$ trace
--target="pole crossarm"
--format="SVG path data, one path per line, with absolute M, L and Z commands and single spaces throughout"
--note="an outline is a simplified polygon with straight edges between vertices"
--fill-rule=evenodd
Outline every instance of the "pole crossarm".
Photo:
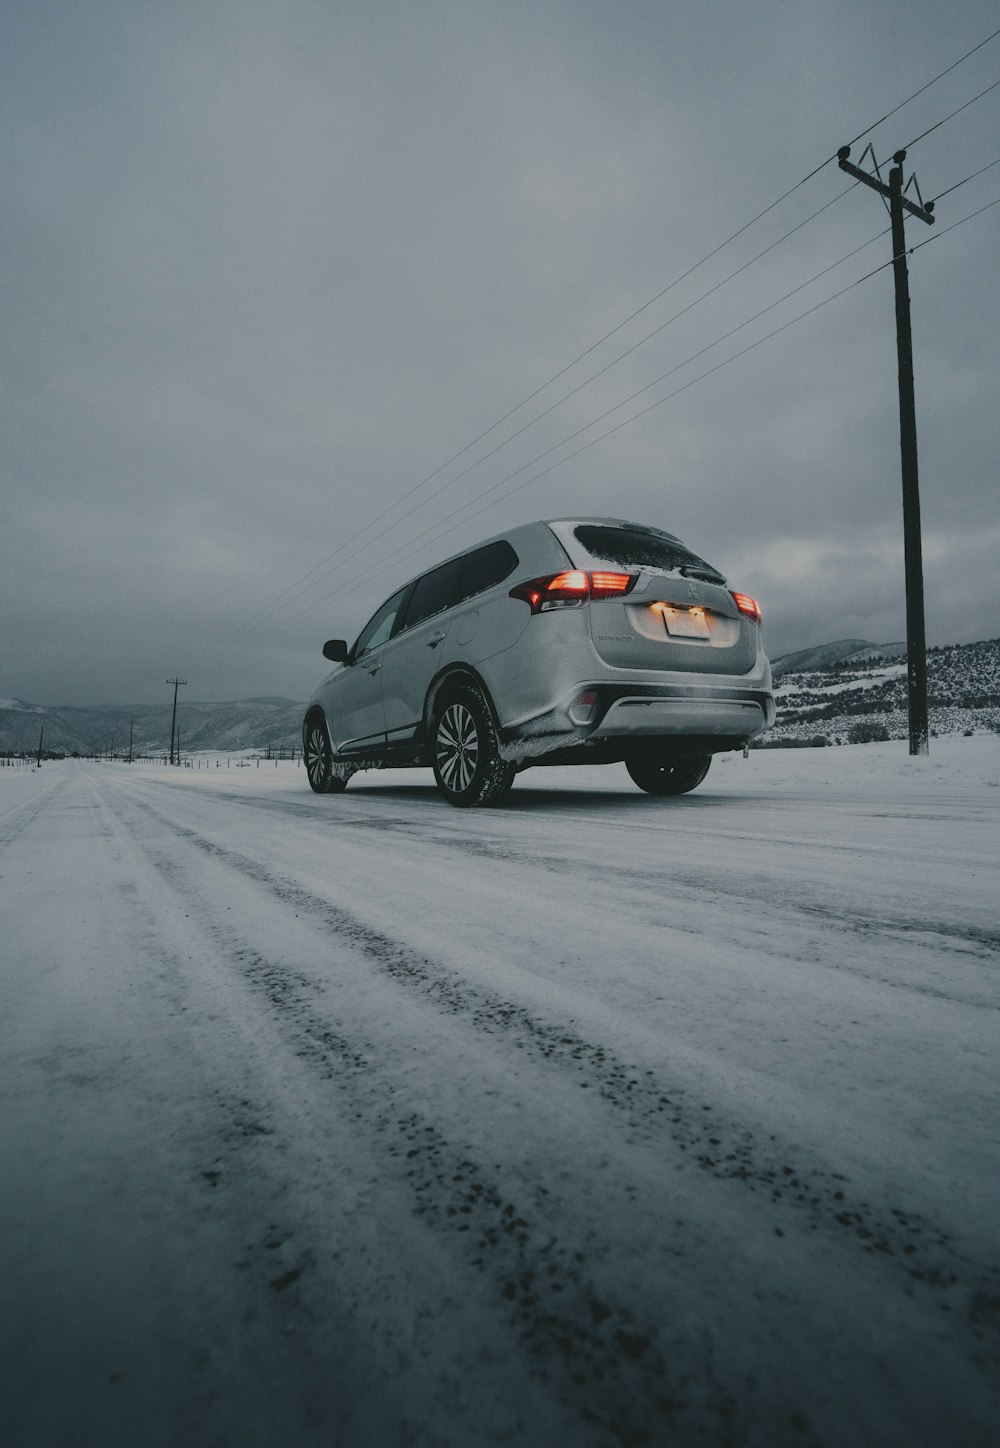
M 838 153 L 838 162 L 840 169 L 853 176 L 859 181 L 875 190 L 886 199 L 891 198 L 891 188 L 878 178 L 856 166 L 848 160 L 851 147 L 841 147 Z M 926 224 L 933 225 L 935 220 L 933 213 L 934 201 L 919 205 L 902 194 L 899 199 L 901 206 Z M 905 149 L 894 154 L 893 159 L 897 165 L 901 165 L 906 155 Z

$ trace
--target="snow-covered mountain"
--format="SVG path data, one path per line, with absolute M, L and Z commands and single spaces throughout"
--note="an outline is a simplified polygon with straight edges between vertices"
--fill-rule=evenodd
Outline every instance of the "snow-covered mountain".
M 772 660 L 772 671 L 776 680 L 787 674 L 815 671 L 847 661 L 860 663 L 873 659 L 906 659 L 906 642 L 900 642 L 876 645 L 861 639 L 844 639 L 785 654 Z
M 0 699 L 0 753 L 30 751 L 38 747 L 40 732 L 44 726 L 44 749 L 83 755 L 106 752 L 127 753 L 132 720 L 134 755 L 166 753 L 170 743 L 172 697 L 161 705 L 45 706 L 10 698 Z M 181 700 L 178 705 L 178 724 L 181 746 L 185 752 L 208 749 L 227 750 L 299 747 L 304 704 L 278 697 L 260 697 L 230 702 L 215 703 Z
M 775 660 L 777 722 L 762 743 L 845 743 L 863 739 L 908 737 L 905 645 L 866 645 L 849 650 L 823 664 L 802 664 L 803 660 L 835 654 L 842 645 L 830 644 Z M 929 650 L 927 661 L 929 717 L 932 734 L 964 733 L 985 730 L 1000 732 L 1000 638 L 964 645 L 952 645 Z

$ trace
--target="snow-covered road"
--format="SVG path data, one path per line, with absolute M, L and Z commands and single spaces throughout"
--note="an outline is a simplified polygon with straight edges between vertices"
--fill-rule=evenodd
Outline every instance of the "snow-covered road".
M 528 772 L 502 808 L 461 813 L 440 802 L 425 774 L 359 776 L 343 796 L 315 798 L 295 765 L 180 769 L 71 762 L 0 774 L 0 1083 L 0 1269 L 5 1431 L 15 1448 L 157 1445 L 399 1445 L 810 1444 L 993 1445 L 1000 1434 L 1000 976 L 1000 738 L 935 740 L 930 760 L 907 760 L 904 744 L 764 753 L 718 761 L 699 792 L 670 802 L 640 796 L 620 769 Z

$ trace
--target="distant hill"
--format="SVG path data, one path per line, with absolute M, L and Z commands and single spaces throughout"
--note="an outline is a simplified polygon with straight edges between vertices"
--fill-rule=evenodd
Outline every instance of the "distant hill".
M 821 669 L 846 660 L 859 663 L 872 658 L 897 659 L 906 657 L 906 643 L 872 644 L 862 639 L 844 639 L 823 644 L 772 658 L 772 672 L 777 679 L 786 674 L 805 672 Z
M 846 741 L 852 725 L 864 720 L 885 729 L 890 737 L 907 737 L 905 644 L 874 644 L 861 639 L 844 639 L 783 655 L 773 661 L 778 709 L 777 724 L 761 742 L 803 742 L 814 737 Z M 161 755 L 169 750 L 171 700 L 159 705 L 81 707 L 40 705 L 11 698 L 0 698 L 0 753 L 35 751 L 42 726 L 46 750 L 84 755 L 106 752 L 112 740 L 115 753 L 127 753 L 130 719 L 134 720 L 133 753 Z M 986 728 L 1000 731 L 1000 639 L 929 650 L 928 689 L 932 731 L 947 733 Z M 299 749 L 305 704 L 278 697 L 267 696 L 223 703 L 179 702 L 178 722 L 182 751 Z
M 868 645 L 847 649 L 858 641 L 847 640 L 792 654 L 775 661 L 777 722 L 761 744 L 844 743 L 861 736 L 905 739 L 908 733 L 905 645 Z M 1000 638 L 963 645 L 951 645 L 927 651 L 927 677 L 931 734 L 970 733 L 982 730 L 1000 732 Z M 819 665 L 800 662 L 818 658 L 827 660 Z
M 73 706 L 44 706 L 5 697 L 0 700 L 0 753 L 36 750 L 43 726 L 45 750 L 85 755 L 106 752 L 112 740 L 115 753 L 127 752 L 130 723 L 133 719 L 133 755 L 167 753 L 170 744 L 171 700 L 162 705 L 113 705 L 82 708 Z M 178 727 L 183 751 L 231 750 L 299 747 L 304 704 L 275 696 L 220 703 L 185 701 L 178 704 Z

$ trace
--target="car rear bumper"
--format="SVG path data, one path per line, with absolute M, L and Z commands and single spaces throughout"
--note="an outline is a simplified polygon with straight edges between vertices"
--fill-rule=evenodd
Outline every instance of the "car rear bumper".
M 613 702 L 591 735 L 602 737 L 628 735 L 699 735 L 714 734 L 750 738 L 763 731 L 769 724 L 766 699 L 743 699 L 703 697 L 682 697 L 664 698 L 624 697 Z M 771 701 L 771 720 L 774 715 Z
M 585 683 L 577 686 L 565 703 L 531 719 L 502 730 L 504 752 L 508 757 L 529 758 L 571 745 L 653 737 L 672 738 L 698 737 L 710 753 L 715 739 L 720 750 L 731 749 L 765 731 L 775 719 L 774 697 L 768 689 L 729 686 L 719 690 L 702 685 Z M 596 697 L 585 718 L 582 714 L 577 700 L 592 692 Z

